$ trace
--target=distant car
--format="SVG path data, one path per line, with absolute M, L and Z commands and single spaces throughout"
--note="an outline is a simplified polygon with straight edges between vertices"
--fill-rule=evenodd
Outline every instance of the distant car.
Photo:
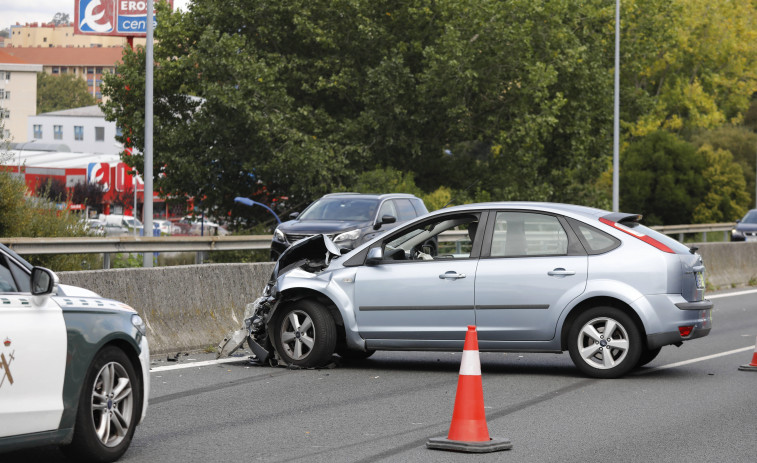
M 344 255 L 326 236 L 315 236 L 302 240 L 285 251 L 275 265 L 271 280 L 245 320 L 250 348 L 265 363 L 274 351 L 278 362 L 308 368 L 327 364 L 335 352 L 347 358 L 366 358 L 376 350 L 462 351 L 468 325 L 477 325 L 479 347 L 482 351 L 559 353 L 567 350 L 576 367 L 589 377 L 616 378 L 655 359 L 663 346 L 679 344 L 708 335 L 711 329 L 713 303 L 705 299 L 704 264 L 695 250 L 638 223 L 642 216 L 564 204 L 503 202 L 467 205 L 442 209 L 414 220 L 374 238 Z M 439 249 L 430 249 L 424 243 L 437 236 Z
M 84 222 L 84 226 L 88 233 L 95 236 L 106 236 L 106 225 L 104 222 L 94 219 L 88 219 Z
M 137 234 L 141 234 L 144 227 L 140 220 L 132 216 L 116 214 L 105 215 L 101 214 L 98 219 L 105 223 L 107 227 L 114 229 L 120 228 L 121 229 L 126 229 L 127 232 L 136 232 Z M 106 230 L 106 235 L 116 235 L 119 233 L 111 233 Z
M 200 216 L 185 216 L 178 222 L 176 224 L 181 230 L 181 234 L 190 235 L 215 236 L 224 236 L 230 233 L 222 226 L 205 218 L 201 218 Z
M 304 238 L 319 234 L 327 234 L 339 248 L 349 250 L 402 223 L 428 213 L 422 200 L 410 194 L 377 194 L 336 193 L 326 195 L 309 205 L 301 214 L 295 212 L 289 216 L 293 219 L 279 225 L 275 230 L 271 246 L 271 259 L 275 260 L 292 244 Z
M 1 454 L 8 451 L 42 445 L 57 444 L 76 461 L 115 461 L 129 448 L 136 427 L 143 419 L 147 409 L 150 385 L 149 368 L 149 349 L 144 322 L 134 309 L 120 302 L 104 298 L 86 289 L 59 284 L 57 276 L 50 270 L 33 266 L 5 246 L 0 245 L 0 461 L 4 460 Z
M 160 231 L 160 235 L 172 235 L 181 233 L 181 227 L 168 220 L 153 219 L 153 227 L 157 227 Z
M 737 223 L 731 234 L 731 241 L 757 241 L 757 209 L 752 209 L 741 219 L 737 221 Z

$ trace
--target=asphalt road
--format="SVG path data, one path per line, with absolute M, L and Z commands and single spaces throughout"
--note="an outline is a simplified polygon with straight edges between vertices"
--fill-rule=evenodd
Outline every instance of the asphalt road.
M 751 362 L 757 333 L 757 290 L 709 294 L 715 303 L 713 330 L 708 337 L 686 343 L 680 348 L 669 346 L 651 364 L 620 380 L 594 380 L 579 375 L 566 354 L 482 354 L 483 385 L 490 436 L 510 439 L 513 450 L 483 455 L 470 455 L 425 449 L 427 438 L 446 435 L 452 414 L 460 359 L 460 353 L 413 353 L 379 352 L 368 360 L 321 370 L 303 370 L 250 366 L 246 361 L 200 366 L 194 362 L 210 356 L 182 355 L 179 362 L 167 362 L 165 356 L 155 359 L 148 417 L 138 429 L 123 462 L 223 462 L 246 461 L 285 462 L 455 462 L 459 461 L 568 462 L 677 462 L 684 461 L 757 462 L 757 372 L 738 371 L 738 366 Z M 66 462 L 59 450 L 51 447 L 0 455 L 2 462 Z

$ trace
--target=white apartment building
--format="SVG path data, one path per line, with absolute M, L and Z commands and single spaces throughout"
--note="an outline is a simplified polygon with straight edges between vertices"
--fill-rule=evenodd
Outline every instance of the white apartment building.
M 28 117 L 27 128 L 27 139 L 34 143 L 57 145 L 63 144 L 69 147 L 72 152 L 82 152 L 98 154 L 119 154 L 123 149 L 122 145 L 115 140 L 117 132 L 116 123 L 106 121 L 103 112 L 97 105 L 51 112 Z M 33 145 L 29 144 L 27 149 L 34 149 Z
M 26 141 L 26 128 L 27 118 L 36 114 L 37 84 L 37 73 L 42 71 L 42 65 L 28 63 L 23 60 L 0 51 L 0 121 L 3 127 L 0 139 L 12 142 L 21 142 Z

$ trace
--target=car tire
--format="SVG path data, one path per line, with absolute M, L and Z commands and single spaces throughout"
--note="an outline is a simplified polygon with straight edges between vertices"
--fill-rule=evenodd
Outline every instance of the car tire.
M 315 301 L 307 300 L 300 300 L 280 308 L 274 316 L 273 331 L 273 338 L 274 346 L 280 357 L 285 363 L 306 368 L 311 368 L 323 366 L 330 360 L 335 350 L 337 338 L 336 326 L 334 320 L 325 307 Z
M 77 461 L 100 462 L 111 462 L 120 458 L 129 447 L 142 410 L 142 395 L 141 382 L 130 360 L 122 350 L 113 346 L 108 346 L 99 352 L 90 366 L 85 378 L 77 409 L 73 439 L 70 445 L 63 447 L 64 452 Z
M 661 351 L 662 347 L 658 347 L 654 349 L 649 349 L 647 348 L 643 349 L 638 362 L 637 361 L 636 367 L 638 368 L 648 364 L 656 358 Z
M 597 378 L 608 379 L 623 376 L 638 364 L 642 351 L 642 345 L 641 336 L 638 328 L 630 316 L 615 307 L 595 307 L 584 312 L 575 319 L 569 330 L 568 349 L 572 360 L 578 369 L 588 376 Z M 609 338 L 604 334 L 610 330 Z

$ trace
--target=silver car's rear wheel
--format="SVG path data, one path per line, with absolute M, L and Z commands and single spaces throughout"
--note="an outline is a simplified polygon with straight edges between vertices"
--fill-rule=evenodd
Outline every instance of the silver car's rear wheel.
M 282 360 L 287 363 L 304 367 L 315 367 L 322 366 L 330 360 L 334 352 L 336 344 L 336 327 L 333 319 L 326 308 L 317 302 L 306 300 L 301 300 L 280 308 L 275 316 L 274 329 L 274 345 Z
M 600 378 L 615 378 L 625 374 L 638 363 L 641 352 L 641 339 L 638 329 L 632 319 L 620 310 L 610 307 L 601 307 L 588 310 L 577 317 L 570 329 L 569 340 L 569 352 L 574 363 L 581 371 L 590 376 Z

